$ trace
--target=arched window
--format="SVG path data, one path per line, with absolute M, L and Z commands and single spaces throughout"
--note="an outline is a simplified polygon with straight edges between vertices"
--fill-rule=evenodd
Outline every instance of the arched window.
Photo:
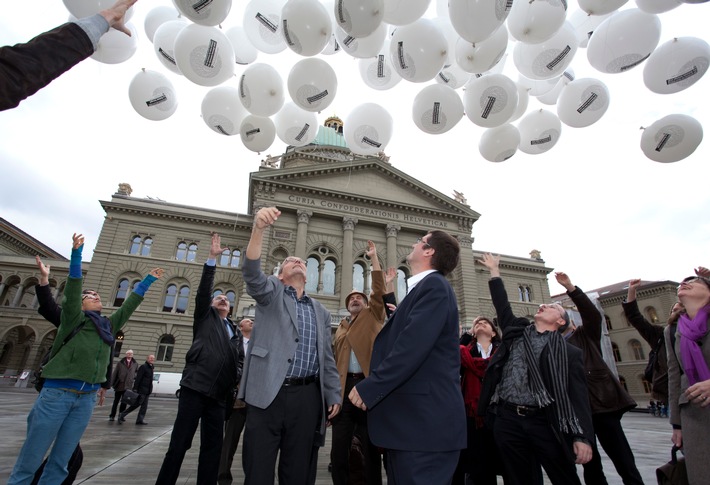
M 314 294 L 317 293 L 318 286 L 319 280 L 319 262 L 316 258 L 308 257 L 306 265 L 306 292 Z
M 631 355 L 632 355 L 634 360 L 645 360 L 645 354 L 643 350 L 641 343 L 635 339 L 631 339 L 628 344 L 631 351 Z
M 524 298 L 524 292 L 523 287 L 519 285 L 517 289 L 518 289 L 518 293 L 519 301 L 525 301 Z
M 619 379 L 620 383 L 627 392 L 628 392 L 628 388 L 626 383 L 626 379 L 622 376 L 620 376 Z
M 642 383 L 644 389 L 644 393 L 649 394 L 651 394 L 652 390 L 652 384 L 645 380 L 641 374 L 640 376 L 638 376 Z
M 605 314 L 604 317 L 608 331 L 612 330 L 612 323 L 610 318 Z
M 523 301 L 531 302 L 532 300 L 532 291 L 530 287 L 529 286 L 525 286 L 524 289 L 524 296 L 525 300 Z
M 187 244 L 184 242 L 180 242 L 177 246 L 175 258 L 178 261 L 183 261 L 186 259 L 187 249 Z
M 323 288 L 323 294 L 330 295 L 334 295 L 335 293 L 336 274 L 335 273 L 336 266 L 334 261 L 327 259 L 323 266 L 323 276 L 322 280 Z
M 407 273 L 402 269 L 397 269 L 397 299 L 399 303 L 407 294 Z
M 652 323 L 658 323 L 659 321 L 658 313 L 654 307 L 649 307 L 645 310 L 648 316 L 648 320 Z
M 135 286 L 141 280 L 137 279 L 131 282 L 128 278 L 123 278 L 119 280 L 119 282 L 116 291 L 116 295 L 113 304 L 113 306 L 117 307 L 121 306 Z
M 153 242 L 152 238 L 148 237 L 143 238 L 142 236 L 138 235 L 132 237 L 130 246 L 129 250 L 129 254 L 139 255 L 144 256 L 149 256 Z
M 622 362 L 622 360 L 620 352 L 619 347 L 616 343 L 612 342 L 612 349 L 615 362 Z
M 178 243 L 176 250 L 175 260 L 180 261 L 193 262 L 196 258 L 196 254 L 198 249 L 197 244 L 193 243 L 188 244 L 183 241 Z
M 124 339 L 124 333 L 121 331 L 119 331 L 116 336 L 115 341 L 113 356 L 115 358 L 120 357 L 122 347 Z
M 219 259 L 219 265 L 222 266 L 226 266 L 229 264 L 230 256 L 230 250 L 226 247 L 222 252 Z
M 172 335 L 166 334 L 159 339 L 158 344 L 156 355 L 156 360 L 163 362 L 171 362 L 175 343 L 175 339 Z
M 238 249 L 234 249 L 231 255 L 230 266 L 235 268 L 239 266 L 241 258 L 241 251 Z
M 173 283 L 167 286 L 165 294 L 163 310 L 165 312 L 178 313 L 182 314 L 186 312 L 189 299 L 189 286 L 185 285 L 177 286 L 179 285 Z
M 366 291 L 365 290 L 365 269 L 361 263 L 354 263 L 353 266 L 353 276 L 352 289 L 362 292 Z M 344 289 L 349 292 L 351 289 Z
M 198 248 L 197 244 L 193 243 L 192 243 L 188 246 L 187 257 L 187 262 L 194 262 L 196 258 Z

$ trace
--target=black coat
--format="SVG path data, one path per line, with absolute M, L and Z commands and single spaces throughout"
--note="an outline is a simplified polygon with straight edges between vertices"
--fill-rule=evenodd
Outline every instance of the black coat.
M 149 395 L 152 393 L 153 385 L 154 366 L 147 361 L 139 367 L 133 384 L 133 390 L 139 394 L 144 395 Z

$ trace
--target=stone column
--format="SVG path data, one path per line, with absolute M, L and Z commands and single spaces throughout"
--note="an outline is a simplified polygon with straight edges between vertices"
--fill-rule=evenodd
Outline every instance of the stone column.
M 359 219 L 349 216 L 343 217 L 343 243 L 341 284 L 340 299 L 340 307 L 345 308 L 345 298 L 352 289 L 353 267 L 353 249 L 354 229 Z
M 313 211 L 303 210 L 297 210 L 298 221 L 296 241 L 295 256 L 306 260 L 306 243 L 308 226 L 310 219 L 313 215 Z
M 396 261 L 397 253 L 397 239 L 398 233 L 401 229 L 401 226 L 392 224 L 388 224 L 386 227 L 386 262 L 382 265 L 384 270 L 390 267 L 397 267 L 398 262 Z
M 18 283 L 18 288 L 16 293 L 11 304 L 12 307 L 19 307 L 21 303 L 22 298 L 24 294 L 24 287 L 23 287 L 19 284 Z

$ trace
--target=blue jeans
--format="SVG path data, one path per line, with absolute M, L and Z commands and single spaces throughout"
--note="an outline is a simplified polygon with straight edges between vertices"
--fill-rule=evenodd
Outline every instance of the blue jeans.
M 71 456 L 88 424 L 96 402 L 97 396 L 96 392 L 79 394 L 59 389 L 44 387 L 41 392 L 27 418 L 27 436 L 8 481 L 8 485 L 30 484 L 48 449 L 54 444 L 38 485 L 61 484 L 68 472 L 67 465 Z

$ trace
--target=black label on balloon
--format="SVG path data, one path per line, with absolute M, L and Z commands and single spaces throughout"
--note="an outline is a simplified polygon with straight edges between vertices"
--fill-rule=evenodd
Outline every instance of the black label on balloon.
M 213 128 L 218 132 L 221 133 L 221 134 L 229 136 L 229 134 L 221 125 L 217 125 Z
M 496 97 L 493 96 L 489 96 L 487 102 L 481 115 L 482 119 L 487 119 L 491 112 L 493 108 L 496 101 Z
M 630 69 L 640 64 L 645 61 L 649 56 L 650 58 L 650 54 L 649 54 L 635 62 L 625 66 L 620 67 L 620 72 L 622 72 Z
M 567 78 L 569 81 L 573 81 L 575 79 L 573 74 L 571 72 L 567 71 L 566 70 L 563 74 L 563 76 Z
M 217 49 L 217 41 L 210 39 L 208 46 L 207 51 L 205 58 L 204 64 L 206 67 L 213 68 Z
M 436 125 L 440 124 L 440 102 L 435 102 L 433 107 L 432 114 L 432 125 Z
M 356 40 L 355 37 L 349 36 L 348 36 L 343 39 L 343 43 L 344 45 L 349 47 L 351 43 L 355 41 Z
M 571 48 L 568 44 L 561 52 L 557 57 L 556 57 L 549 63 L 546 66 L 548 70 L 553 70 L 567 55 L 571 50 Z
M 343 7 L 344 0 L 339 0 L 338 3 L 338 19 L 339 23 L 345 23 L 346 21 L 344 14 Z
M 444 83 L 448 84 L 450 82 L 451 78 L 449 76 L 448 79 L 442 70 L 438 75 L 444 82 Z
M 403 42 L 399 40 L 398 45 L 398 56 L 399 62 L 401 69 L 406 69 L 408 68 L 405 61 L 404 57 L 404 53 Z
M 381 147 L 381 143 L 375 141 L 367 137 L 363 137 L 361 141 L 364 143 L 377 148 Z
M 320 100 L 328 95 L 328 90 L 327 90 L 322 91 L 322 92 L 312 96 L 306 98 L 309 104 L 313 103 Z
M 259 128 L 255 128 L 255 129 L 250 130 L 245 133 L 245 136 L 248 136 L 246 137 L 260 133 L 260 129 Z
M 277 32 L 277 25 L 272 22 L 266 17 L 260 13 L 257 13 L 255 17 L 258 21 L 273 33 Z
M 588 98 L 577 108 L 577 112 L 581 114 L 583 112 L 599 97 L 596 93 L 592 92 Z
M 212 2 L 212 0 L 201 0 L 196 3 L 192 5 L 193 10 L 198 13 L 202 10 L 209 6 Z
M 283 22 L 283 30 L 285 38 L 286 41 L 289 46 L 293 46 L 294 44 L 290 37 L 290 34 L 287 27 L 287 19 L 285 19 L 281 22 Z
M 671 133 L 664 133 L 663 136 L 658 144 L 655 149 L 655 151 L 660 152 L 661 152 L 665 145 L 667 144 L 671 137 Z
M 562 0 L 562 2 L 561 2 L 563 6 L 565 11 L 567 11 L 568 7 L 567 1 L 566 0 Z
M 310 126 L 307 122 L 303 127 L 301 131 L 299 133 L 295 138 L 297 141 L 301 141 L 301 140 L 306 134 Z
M 505 11 L 509 12 L 511 10 L 513 3 L 514 0 L 507 0 L 506 3 L 505 7 Z
M 384 72 L 385 56 L 381 54 L 379 56 L 378 54 L 377 73 L 377 78 L 381 78 L 385 77 Z
M 244 89 L 244 85 L 245 75 L 243 74 L 240 79 L 239 88 L 240 97 L 243 98 L 247 97 L 246 96 Z
M 175 61 L 174 57 L 173 57 L 161 48 L 159 48 L 159 53 L 163 58 L 169 62 L 174 65 L 176 65 L 176 61 Z
M 689 71 L 680 75 L 666 80 L 666 84 L 669 85 L 679 82 L 683 81 L 697 74 L 698 70 L 697 66 L 693 66 L 693 68 Z
M 536 140 L 531 140 L 530 144 L 533 145 L 540 145 L 551 142 L 552 140 L 551 135 L 548 135 L 547 137 Z
M 164 93 L 152 99 L 146 101 L 146 105 L 149 107 L 165 102 L 169 99 L 167 97 Z

